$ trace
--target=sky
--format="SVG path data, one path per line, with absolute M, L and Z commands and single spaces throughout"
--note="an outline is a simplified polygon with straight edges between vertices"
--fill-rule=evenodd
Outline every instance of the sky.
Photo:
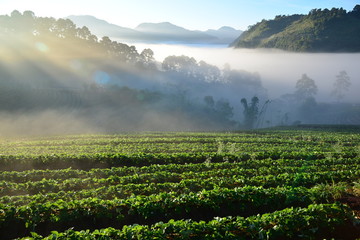
M 30 10 L 34 12 L 36 16 L 47 17 L 62 18 L 72 15 L 91 15 L 109 22 L 120 26 L 133 28 L 141 23 L 148 22 L 156 23 L 161 22 L 170 22 L 176 25 L 192 30 L 198 30 L 217 29 L 223 26 L 228 26 L 242 30 L 246 30 L 250 26 L 264 19 L 272 19 L 277 15 L 306 14 L 312 9 L 317 8 L 337 8 L 341 7 L 350 12 L 356 4 L 360 4 L 360 0 L 100 0 L 4 0 L 0 0 L 0 15 L 8 15 L 15 9 L 21 12 L 26 10 Z

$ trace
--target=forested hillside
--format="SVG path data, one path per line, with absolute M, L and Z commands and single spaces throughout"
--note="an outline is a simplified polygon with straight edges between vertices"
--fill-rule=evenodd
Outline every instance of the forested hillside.
M 353 10 L 348 12 L 342 8 L 322 9 L 314 9 L 310 11 L 308 15 L 292 15 L 288 16 L 280 15 L 271 20 L 264 20 L 252 26 L 246 31 L 236 40 L 230 45 L 236 48 L 275 48 L 292 51 L 307 52 L 360 52 L 360 5 L 356 5 Z
M 169 56 L 162 62 L 155 61 L 153 51 L 148 48 L 138 51 L 136 47 L 115 41 L 106 36 L 99 38 L 90 32 L 87 27 L 77 27 L 70 19 L 57 19 L 49 17 L 38 17 L 31 11 L 20 12 L 15 10 L 9 15 L 0 16 L 0 118 L 2 125 L 0 132 L 5 133 L 16 132 L 22 134 L 29 131 L 35 133 L 37 128 L 42 131 L 56 128 L 58 132 L 104 131 L 141 130 L 220 129 L 237 128 L 237 119 L 233 118 L 234 114 L 234 107 L 230 100 L 237 102 L 240 110 L 240 99 L 244 97 L 261 96 L 265 94 L 259 75 L 227 68 L 222 69 L 187 56 Z M 237 97 L 229 100 L 229 96 Z M 45 123 L 48 127 L 44 128 Z

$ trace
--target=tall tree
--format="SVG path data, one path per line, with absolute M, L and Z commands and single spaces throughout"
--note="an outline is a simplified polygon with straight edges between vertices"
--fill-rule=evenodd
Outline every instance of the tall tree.
M 296 83 L 296 88 L 295 95 L 298 101 L 303 102 L 307 99 L 310 98 L 314 98 L 314 97 L 318 91 L 318 89 L 316 85 L 314 80 L 310 78 L 305 74 L 303 74 L 301 79 L 299 79 Z
M 215 105 L 215 100 L 214 102 L 213 96 L 206 96 L 204 97 L 204 101 L 205 103 L 207 108 L 212 109 L 213 109 Z
M 251 104 L 249 105 L 247 102 L 246 98 L 241 99 L 241 102 L 244 108 L 243 112 L 244 114 L 244 127 L 247 129 L 252 129 L 254 126 L 256 122 L 258 117 L 259 111 L 258 107 L 259 101 L 258 97 L 254 96 L 251 100 Z
M 341 71 L 336 77 L 336 79 L 333 86 L 334 86 L 334 90 L 331 93 L 331 95 L 335 97 L 339 103 L 343 98 L 344 98 L 346 94 L 344 93 L 348 91 L 350 86 L 351 86 L 350 78 L 347 74 L 346 71 Z
M 353 11 L 351 13 L 352 15 L 358 18 L 360 18 L 360 6 L 358 3 L 353 9 Z
M 154 56 L 154 52 L 151 49 L 147 48 L 142 51 L 139 56 L 139 60 L 138 65 L 139 65 L 146 68 L 155 70 L 156 68 L 155 60 Z
M 215 82 L 220 80 L 221 76 L 221 72 L 219 68 L 213 65 L 211 65 L 207 63 L 204 61 L 200 61 L 199 63 L 198 70 L 199 74 L 204 77 L 204 81 L 209 82 Z
M 215 103 L 215 108 L 218 113 L 223 117 L 227 119 L 231 119 L 229 118 L 233 117 L 233 109 L 228 101 L 229 100 L 221 99 Z
M 55 27 L 53 30 L 57 37 L 62 38 L 72 38 L 76 37 L 76 26 L 71 20 L 67 19 L 61 19 L 61 18 L 56 21 L 56 23 Z
M 162 68 L 166 71 L 176 72 L 181 73 L 188 76 L 192 76 L 196 75 L 196 71 L 198 67 L 198 63 L 197 62 L 193 57 L 189 57 L 184 55 L 180 56 L 169 56 L 165 58 L 162 64 Z
M 97 37 L 91 33 L 91 31 L 85 26 L 81 27 L 83 28 L 78 28 L 76 29 L 77 35 L 78 38 L 89 41 L 90 42 L 94 43 L 98 41 Z

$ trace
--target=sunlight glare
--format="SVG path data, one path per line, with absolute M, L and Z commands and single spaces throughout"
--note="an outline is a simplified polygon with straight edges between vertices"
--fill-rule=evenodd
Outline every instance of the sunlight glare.
M 49 51 L 49 49 L 47 45 L 42 42 L 36 42 L 35 45 L 36 49 L 40 51 L 41 52 L 45 53 Z

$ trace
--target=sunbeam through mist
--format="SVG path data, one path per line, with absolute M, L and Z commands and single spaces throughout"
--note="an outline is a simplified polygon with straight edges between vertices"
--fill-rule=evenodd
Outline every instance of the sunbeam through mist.
M 352 124 L 359 124 L 359 100 L 357 93 L 360 88 L 358 63 L 360 59 L 360 53 L 294 53 L 271 49 L 234 49 L 219 45 L 191 45 L 137 44 L 133 46 L 105 37 L 99 39 L 85 27 L 79 28 L 68 19 L 39 18 L 32 15 L 19 13 L 11 16 L 2 16 L 0 20 L 3 24 L 0 50 L 0 88 L 0 118 L 3 122 L 0 134 L 53 134 L 66 133 L 164 130 L 168 131 L 185 130 L 233 130 L 254 127 L 263 127 L 303 122 L 307 123 Z M 297 93 L 308 89 L 297 89 L 300 82 L 309 80 L 314 82 L 313 94 L 303 95 Z M 334 82 L 346 78 L 351 88 L 337 89 L 334 94 Z M 249 116 L 249 109 L 253 109 L 257 116 Z M 246 124 L 249 118 L 257 123 Z M 25 20 L 28 28 L 24 28 Z

